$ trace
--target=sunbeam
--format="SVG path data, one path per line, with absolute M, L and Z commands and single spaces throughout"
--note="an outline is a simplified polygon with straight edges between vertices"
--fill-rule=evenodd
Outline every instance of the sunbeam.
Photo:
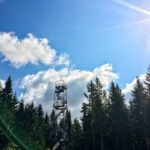
M 123 28 L 131 26 L 140 24 L 150 22 L 150 19 L 142 19 L 144 20 L 137 21 L 130 23 L 128 23 L 120 25 L 109 27 L 99 31 L 100 32 L 110 31 L 110 30 Z
M 148 61 L 150 54 L 150 31 L 149 26 L 150 28 L 150 19 L 148 19 L 150 15 L 150 11 L 137 6 L 138 5 L 135 5 L 123 0 L 112 0 L 116 3 L 126 8 L 139 13 L 144 15 L 146 16 L 142 16 L 143 20 L 145 18 L 147 19 L 136 22 L 131 23 L 122 25 L 123 26 L 110 27 L 112 28 L 106 30 L 109 30 L 116 29 L 129 26 L 134 25 L 135 25 L 134 34 L 142 41 L 144 46 L 143 47 L 143 54 L 142 54 L 140 59 L 141 59 L 144 64 L 145 64 L 147 60 Z M 142 17 L 138 15 L 140 14 L 137 14 L 136 19 L 138 18 L 138 19 Z M 136 26 L 137 25 L 139 26 Z
M 129 3 L 122 0 L 114 0 L 115 2 L 130 9 L 134 10 L 141 13 L 148 15 L 150 15 L 150 11 L 146 10 L 134 5 Z

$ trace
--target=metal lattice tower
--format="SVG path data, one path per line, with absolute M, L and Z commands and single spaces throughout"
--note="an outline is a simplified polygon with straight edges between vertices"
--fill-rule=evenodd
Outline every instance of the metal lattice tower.
M 67 108 L 67 86 L 63 79 L 61 78 L 60 80 L 56 82 L 55 87 L 54 97 L 53 108 L 57 122 L 58 123 L 63 120 L 64 122 L 64 127 L 59 129 L 59 131 L 58 131 L 61 135 L 61 137 L 54 147 L 53 148 L 54 150 L 58 148 L 57 147 L 61 146 L 62 150 L 66 150 L 67 144 L 66 145 L 67 141 L 67 125 L 65 123 L 65 119 Z

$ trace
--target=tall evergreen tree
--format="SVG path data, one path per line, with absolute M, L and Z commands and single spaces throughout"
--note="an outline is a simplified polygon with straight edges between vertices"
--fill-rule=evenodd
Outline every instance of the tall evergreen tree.
M 25 109 L 24 102 L 25 101 L 21 100 L 18 105 L 18 110 L 16 112 L 16 117 L 19 123 L 23 124 L 24 122 L 24 116 L 25 114 L 24 113 Z
M 7 129 L 12 129 L 13 123 L 14 125 L 15 114 L 14 114 L 15 112 L 13 111 L 15 108 L 13 101 L 13 96 L 12 85 L 12 81 L 10 76 L 9 75 L 8 79 L 5 84 L 5 88 L 3 89 L 1 101 L 1 106 L 0 110 L 1 112 L 0 116 L 1 114 L 0 118 L 1 116 L 1 121 L 3 121 L 3 125 L 4 123 Z
M 4 149 L 9 142 L 8 140 L 3 134 L 1 130 L 1 125 L 0 127 L 0 149 Z M 3 97 L 2 99 L 3 92 L 3 89 L 1 83 L 0 81 L 0 110 L 2 105 L 2 101 Z M 0 113 L 0 119 L 1 117 L 1 111 Z M 1 123 L 1 119 L 0 121 Z
M 47 148 L 50 148 L 50 135 L 51 131 L 50 126 L 51 128 L 50 123 L 50 119 L 47 113 L 46 114 L 44 118 L 44 123 L 43 132 L 46 145 Z
M 84 95 L 89 99 L 89 104 L 83 104 L 82 110 L 83 116 L 82 115 L 83 133 L 83 141 L 86 142 L 86 137 L 85 139 L 84 135 L 86 136 L 87 134 L 92 136 L 93 145 L 92 149 L 95 150 L 103 150 L 104 148 L 104 143 L 103 139 L 104 137 L 104 133 L 103 129 L 105 125 L 105 121 L 104 106 L 105 102 L 104 102 L 106 99 L 105 95 L 106 95 L 104 90 L 103 89 L 102 85 L 99 79 L 100 78 L 96 78 L 94 84 L 92 81 L 88 84 L 87 88 L 88 92 L 89 93 Z M 87 143 L 87 147 L 90 148 L 89 143 L 91 142 Z M 87 130 L 90 130 L 91 129 L 90 133 L 89 131 L 87 133 Z M 86 128 L 89 127 L 89 129 Z
M 109 93 L 109 97 L 111 102 L 110 108 L 111 132 L 111 141 L 109 141 L 113 144 L 111 146 L 113 150 L 123 150 L 127 149 L 128 143 L 127 145 L 128 136 L 127 138 L 128 132 L 128 123 L 129 125 L 128 116 L 128 112 L 127 107 L 125 103 L 124 95 L 122 95 L 121 91 L 118 85 L 114 85 L 114 83 L 112 82 Z
M 72 146 L 71 150 L 82 150 L 82 133 L 81 126 L 78 120 L 76 118 L 73 123 L 72 130 L 72 144 L 71 142 Z
M 103 92 L 102 85 L 99 80 L 100 79 L 96 78 L 95 83 L 95 95 L 93 99 L 92 98 L 91 107 L 92 116 L 91 127 L 92 127 L 95 140 L 95 146 L 96 150 L 103 150 L 103 125 L 104 127 L 103 122 L 104 117 L 103 104 L 103 98 L 104 94 Z
M 50 138 L 50 149 L 52 149 L 54 145 L 58 142 L 58 139 L 56 135 L 57 135 L 58 128 L 58 124 L 57 123 L 55 114 L 54 110 L 53 110 L 50 116 L 50 131 L 51 129 Z
M 145 116 L 146 114 L 145 119 L 147 131 L 147 149 L 149 150 L 150 148 L 150 66 L 149 66 L 146 74 L 145 89 L 146 100 L 145 111 Z
M 89 108 L 89 104 L 84 103 L 83 102 L 81 111 L 82 115 L 81 119 L 82 123 L 82 146 L 83 150 L 91 150 L 92 148 L 92 142 L 91 127 L 91 112 Z
M 133 132 L 132 130 L 133 141 L 132 139 L 133 148 L 137 150 L 141 150 L 148 149 L 146 147 L 147 140 L 145 122 L 145 109 L 144 111 L 145 103 L 145 98 L 144 89 L 142 84 L 138 78 L 137 77 L 136 85 L 133 91 L 132 92 L 132 100 L 130 102 L 131 121 L 131 125 Z
M 150 67 L 149 65 L 146 75 L 145 88 L 145 93 L 147 97 L 147 100 L 150 101 Z
M 12 83 L 11 77 L 9 76 L 5 84 L 5 87 L 3 91 L 4 96 L 3 99 L 4 97 L 4 102 L 5 104 L 9 104 L 9 106 L 11 106 L 13 102 L 13 96 Z
M 40 140 L 41 145 L 42 143 L 44 147 L 45 143 L 43 130 L 44 126 L 44 114 L 43 109 L 41 104 L 36 108 L 35 113 L 35 115 L 33 114 L 35 118 L 35 124 L 33 124 L 34 126 L 33 127 L 33 131 L 34 139 L 38 140 L 39 142 Z
M 67 149 L 65 150 L 70 150 L 71 146 L 71 133 L 72 127 L 71 116 L 71 112 L 68 110 L 67 109 L 65 120 L 66 129 L 67 137 Z
M 96 143 L 95 138 L 95 133 L 94 126 L 92 120 L 92 107 L 94 106 L 94 102 L 96 94 L 95 85 L 92 80 L 87 86 L 87 90 L 89 94 L 87 95 L 85 92 L 85 96 L 88 98 L 89 102 L 89 107 L 91 118 L 90 124 L 91 128 L 92 143 L 92 149 L 95 150 L 96 150 L 96 145 L 95 147 Z

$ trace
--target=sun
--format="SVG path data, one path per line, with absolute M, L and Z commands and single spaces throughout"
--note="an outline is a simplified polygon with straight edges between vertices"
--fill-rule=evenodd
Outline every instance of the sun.
M 136 12 L 137 15 L 136 15 L 134 19 L 136 21 L 126 23 L 124 24 L 112 27 L 110 27 L 110 29 L 114 29 L 128 27 L 132 27 L 133 32 L 135 32 L 136 38 L 141 38 L 143 43 L 143 56 L 140 56 L 144 58 L 145 58 L 150 56 L 150 10 L 144 8 L 149 8 L 150 6 L 150 2 L 144 3 L 144 1 L 141 2 L 140 7 L 139 6 L 128 2 L 123 0 L 113 0 L 117 5 L 121 5 L 120 6 L 130 10 Z

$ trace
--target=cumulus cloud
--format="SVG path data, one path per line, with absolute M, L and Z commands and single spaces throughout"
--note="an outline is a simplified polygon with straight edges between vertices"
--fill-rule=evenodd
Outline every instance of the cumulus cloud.
M 69 62 L 67 54 L 62 55 L 60 56 L 56 56 L 56 50 L 55 50 L 49 45 L 48 44 L 48 40 L 45 38 L 38 38 L 36 37 L 32 34 L 31 33 L 27 35 L 28 36 L 22 39 L 19 39 L 15 34 L 11 32 L 7 33 L 5 32 L 1 32 L 0 35 L 0 52 L 3 57 L 3 61 L 10 61 L 12 65 L 18 68 L 27 64 L 28 63 L 35 64 L 42 63 L 46 65 L 50 65 L 55 63 L 55 59 L 57 58 L 57 64 L 60 65 L 69 65 Z
M 49 69 L 46 71 L 41 71 L 36 74 L 28 75 L 27 75 L 22 79 L 21 84 L 21 88 L 25 89 L 25 93 L 23 93 L 19 96 L 25 100 L 25 104 L 33 101 L 37 106 L 40 102 L 42 104 L 44 109 L 46 112 L 50 112 L 52 109 L 53 98 L 54 94 L 55 82 L 60 79 L 60 76 L 63 76 L 64 81 L 67 83 L 68 87 L 68 100 L 69 108 L 70 108 L 72 112 L 74 117 L 75 117 L 79 116 L 81 105 L 84 100 L 85 102 L 85 99 L 83 95 L 84 92 L 86 92 L 86 87 L 87 83 L 91 80 L 93 80 L 97 77 L 99 77 L 105 89 L 108 88 L 109 85 L 112 80 L 114 80 L 118 79 L 118 75 L 112 72 L 112 66 L 108 64 L 103 65 L 103 66 L 96 68 L 92 71 L 80 70 L 74 69 L 74 70 L 66 68 L 57 71 L 53 69 Z
M 61 55 L 56 59 L 55 64 L 56 65 L 64 65 L 69 66 L 70 62 L 69 55 L 65 53 Z
M 127 98 L 127 103 L 131 98 L 131 93 L 136 85 L 136 78 L 130 83 L 126 84 L 126 86 L 122 91 L 125 96 L 126 100 Z M 142 74 L 138 77 L 143 84 L 145 80 L 145 74 Z
M 5 81 L 0 79 L 0 82 L 3 88 L 5 87 Z

